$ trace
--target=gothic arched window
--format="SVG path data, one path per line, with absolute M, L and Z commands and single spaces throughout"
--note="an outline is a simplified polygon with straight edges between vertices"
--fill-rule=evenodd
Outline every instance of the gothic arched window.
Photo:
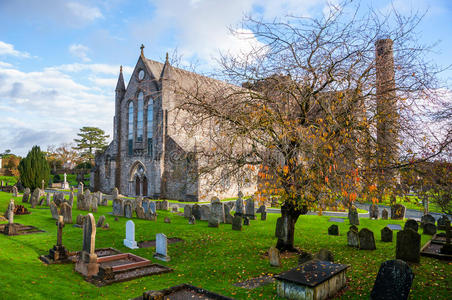
M 152 155 L 152 148 L 153 128 L 153 100 L 150 98 L 148 102 L 147 109 L 147 142 L 148 154 L 151 155 Z
M 144 105 L 143 101 L 144 101 L 142 92 L 141 91 L 138 95 L 138 102 L 137 121 L 137 142 L 142 142 L 143 140 L 143 109 Z
M 130 101 L 128 107 L 128 154 L 131 155 L 132 155 L 133 147 L 133 122 L 134 114 L 133 101 Z

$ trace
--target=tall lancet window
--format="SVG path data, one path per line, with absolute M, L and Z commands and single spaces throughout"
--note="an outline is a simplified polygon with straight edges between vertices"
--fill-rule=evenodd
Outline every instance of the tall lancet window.
M 143 94 L 141 91 L 138 96 L 138 102 L 137 121 L 137 142 L 143 142 L 143 109 L 144 105 L 143 100 Z
M 133 123 L 134 114 L 133 101 L 131 101 L 129 102 L 128 111 L 128 154 L 131 155 L 132 155 L 133 147 Z
M 150 97 L 148 102 L 147 109 L 147 139 L 148 155 L 152 155 L 152 148 L 153 128 L 153 101 Z

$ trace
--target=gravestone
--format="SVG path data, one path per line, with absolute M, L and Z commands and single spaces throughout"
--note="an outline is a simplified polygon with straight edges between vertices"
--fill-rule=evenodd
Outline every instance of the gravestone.
M 8 224 L 14 224 L 14 214 L 15 206 L 14 199 L 10 199 L 10 202 L 9 202 L 6 214 L 6 216 L 8 219 Z
M 46 206 L 50 206 L 51 198 L 52 194 L 51 196 L 51 193 L 47 193 L 46 196 Z
M 437 230 L 436 225 L 433 223 L 425 223 L 423 226 L 423 234 L 429 235 L 433 235 L 436 234 Z
M 36 188 L 33 192 L 31 196 L 30 205 L 31 203 L 31 208 L 35 208 L 39 201 L 39 198 L 41 193 L 39 188 Z
M 192 212 L 191 210 L 193 216 L 194 216 L 196 220 L 201 220 L 201 208 L 198 204 L 194 204 L 196 205 L 193 205 L 192 210 Z
M 106 219 L 107 218 L 103 215 L 101 216 L 100 216 L 97 222 L 96 227 L 99 228 L 103 226 Z
M 441 247 L 440 252 L 442 254 L 452 256 L 452 235 L 451 222 L 447 219 L 445 223 L 446 239 L 445 244 Z
M 215 196 L 211 198 L 211 205 L 213 203 L 220 202 L 220 199 L 217 197 Z
M 128 218 L 132 218 L 133 216 L 132 203 L 130 201 L 126 201 L 124 204 L 124 217 Z
M 83 193 L 79 194 L 77 194 L 77 209 L 80 210 L 85 210 L 84 208 L 85 198 Z
M 382 211 L 382 217 L 380 217 L 384 220 L 387 220 L 388 218 L 389 213 L 387 209 L 385 207 Z
M 84 216 L 80 214 L 79 214 L 76 219 L 76 224 L 78 225 L 82 225 L 84 224 L 84 220 L 85 216 Z
M 379 213 L 378 205 L 374 204 L 371 204 L 369 208 L 369 218 L 372 219 L 378 219 Z
M 162 204 L 161 206 L 162 202 L 160 201 L 155 201 L 155 204 L 156 210 L 161 210 Z
M 392 206 L 391 207 L 391 219 L 398 220 L 402 220 L 405 218 L 405 214 L 406 210 L 405 206 L 404 206 L 400 204 L 396 204 Z
M 266 206 L 265 205 L 261 205 L 257 210 L 256 213 L 259 213 L 266 212 Z
M 180 210 L 179 209 L 177 205 L 175 205 L 171 207 L 171 211 L 174 213 L 176 213 Z
M 280 267 L 281 265 L 280 257 L 280 253 L 278 249 L 274 247 L 271 247 L 268 252 L 269 260 L 271 266 L 276 267 Z
M 101 206 L 108 206 L 108 200 L 105 196 L 104 198 L 102 192 L 99 191 L 100 203 Z
M 141 206 L 137 206 L 135 211 L 137 216 L 137 218 L 141 219 L 145 219 L 145 212 L 143 207 Z
M 334 262 L 334 254 L 330 251 L 327 249 L 323 248 L 319 250 L 319 252 L 314 255 L 314 259 L 316 259 L 322 261 L 327 261 Z
M 255 204 L 254 199 L 255 198 L 251 197 L 246 200 L 245 215 L 247 217 L 251 220 L 255 220 L 256 219 L 255 212 Z
M 157 217 L 158 216 L 154 213 L 153 213 L 149 208 L 147 212 L 145 212 L 145 219 L 148 220 L 152 221 L 156 221 Z
M 208 205 L 202 205 L 201 208 L 201 216 L 200 220 L 208 220 L 209 218 L 210 213 L 210 209 Z
M 196 221 L 195 217 L 193 216 L 195 215 L 191 215 L 188 219 L 189 225 L 195 225 Z
M 396 251 L 396 259 L 400 259 L 407 262 L 420 263 L 420 251 L 421 235 L 409 228 L 398 232 L 397 231 Z
M 90 205 L 89 207 L 90 211 L 95 212 L 97 212 L 98 208 L 98 198 L 96 197 L 92 197 L 92 202 L 91 200 Z
M 124 246 L 129 248 L 132 249 L 136 249 L 138 248 L 137 244 L 135 240 L 135 225 L 133 221 L 132 220 L 128 220 L 126 223 L 126 237 L 123 241 Z
M 211 203 L 210 208 L 209 223 L 212 218 L 217 220 L 218 224 L 225 223 L 225 218 L 224 207 L 223 203 L 219 202 L 215 202 Z
M 328 235 L 333 235 L 338 236 L 339 234 L 339 229 L 337 225 L 335 224 L 331 225 L 328 229 Z
M 358 227 L 355 225 L 351 225 L 349 228 L 349 230 L 353 230 L 357 232 L 359 231 Z
M 211 217 L 210 217 L 208 221 L 208 227 L 212 227 L 217 228 L 219 227 L 219 223 L 218 219 Z
M 156 202 L 154 201 L 150 201 L 149 204 L 149 210 L 152 214 L 156 214 L 157 209 L 156 204 Z
M 58 218 L 59 213 L 58 212 L 58 208 L 54 202 L 52 201 L 50 204 L 50 208 L 51 214 L 53 219 L 57 220 Z
M 250 220 L 246 215 L 243 220 L 243 225 L 248 226 L 250 225 Z
M 161 203 L 161 205 L 160 209 L 163 210 L 168 211 L 169 209 L 169 202 L 167 200 L 163 200 Z
M 298 257 L 298 265 L 300 265 L 306 262 L 313 260 L 314 258 L 312 254 L 306 251 L 301 251 L 301 252 Z
M 143 198 L 142 196 L 139 196 L 135 198 L 134 207 L 136 208 L 138 206 L 142 206 Z
M 71 207 L 73 207 L 74 197 L 74 193 L 72 190 L 69 195 L 69 199 L 68 202 Z
M 435 219 L 432 215 L 428 214 L 426 214 L 421 217 L 421 226 L 422 228 L 425 224 L 430 223 L 435 224 L 436 220 Z
M 348 218 L 351 225 L 359 225 L 359 218 L 358 213 L 356 207 L 352 206 L 349 210 L 348 214 Z
M 143 209 L 145 213 L 148 211 L 149 207 L 149 200 L 145 199 L 147 200 L 143 200 L 142 205 Z
M 158 233 L 157 235 L 156 233 L 156 252 L 153 257 L 160 260 L 165 261 L 170 261 L 170 257 L 167 254 L 167 239 L 166 235 L 162 233 Z
M 448 219 L 446 215 L 442 215 L 437 221 L 437 229 L 440 230 L 445 230 L 446 226 L 445 228 L 446 222 Z
M 13 197 L 17 197 L 18 195 L 18 191 L 17 186 L 13 186 L 12 189 L 12 195 Z
M 239 197 L 236 201 L 235 206 L 235 215 L 242 216 L 245 214 L 244 203 L 242 197 L 243 195 L 240 191 L 239 193 Z
M 122 216 L 124 215 L 123 200 L 121 199 L 117 199 L 113 200 L 113 215 L 118 216 Z
M 370 296 L 371 300 L 407 300 L 414 277 L 414 274 L 406 262 L 397 259 L 387 261 L 381 264 L 379 271 Z
M 113 187 L 112 194 L 112 200 L 119 199 L 119 190 L 115 187 L 114 189 Z
M 393 232 L 390 228 L 386 227 L 384 227 L 381 231 L 381 241 L 384 242 L 392 242 L 393 240 Z
M 64 193 L 60 192 L 57 192 L 53 194 L 53 202 L 59 207 L 64 201 Z
M 30 190 L 29 188 L 25 188 L 24 191 L 22 199 L 22 203 L 28 203 L 30 195 Z
M 231 212 L 231 207 L 228 205 L 224 205 L 225 222 L 227 224 L 232 224 L 233 218 L 233 217 L 230 212 Z
M 375 250 L 376 248 L 375 241 L 374 237 L 373 232 L 366 228 L 364 228 L 360 230 L 358 234 L 359 242 L 359 249 L 362 250 Z
M 64 216 L 63 217 L 63 220 L 65 224 L 72 224 L 72 208 L 68 203 L 64 202 L 63 202 L 60 207 L 60 215 Z
M 84 209 L 80 209 L 82 210 L 89 211 L 91 204 L 93 200 L 92 198 L 93 198 L 91 193 L 89 189 L 86 189 L 83 195 L 84 195 L 82 207 Z
M 184 218 L 188 218 L 187 219 L 191 217 L 192 213 L 192 209 L 190 205 L 185 205 L 184 208 Z
M 262 212 L 261 215 L 261 221 L 265 221 L 267 217 L 267 212 Z
M 404 226 L 404 230 L 408 228 L 412 229 L 413 231 L 418 232 L 418 226 L 419 228 L 417 221 L 416 221 L 413 219 L 408 219 L 405 224 Z
M 90 277 L 97 274 L 99 271 L 99 265 L 97 262 L 97 256 L 95 252 L 96 223 L 94 217 L 91 213 L 87 213 L 89 214 L 84 218 L 83 233 L 83 247 L 80 256 L 75 265 L 75 270 L 85 276 Z
M 242 229 L 242 217 L 239 215 L 235 215 L 232 222 L 232 230 L 236 230 L 241 231 Z
M 347 245 L 351 247 L 354 247 L 359 248 L 359 240 L 358 231 L 356 230 L 352 230 L 352 229 L 347 232 Z

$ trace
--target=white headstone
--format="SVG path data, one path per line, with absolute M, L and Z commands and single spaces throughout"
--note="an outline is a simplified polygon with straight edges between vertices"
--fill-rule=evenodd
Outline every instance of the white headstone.
M 137 244 L 135 240 L 135 225 L 133 221 L 131 220 L 130 220 L 126 222 L 126 237 L 124 240 L 124 246 L 125 246 L 131 249 L 136 249 L 138 248 Z
M 169 261 L 171 257 L 167 256 L 167 239 L 166 235 L 162 233 L 158 233 L 157 235 L 156 233 L 156 252 L 153 257 L 163 261 Z

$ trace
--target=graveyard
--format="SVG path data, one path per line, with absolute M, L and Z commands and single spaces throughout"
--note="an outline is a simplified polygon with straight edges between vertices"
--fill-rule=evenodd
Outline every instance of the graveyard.
M 278 213 L 268 213 L 265 221 L 261 220 L 258 212 L 256 220 L 250 220 L 250 225 L 242 227 L 242 231 L 232 230 L 232 224 L 221 224 L 217 227 L 208 227 L 208 221 L 198 221 L 190 226 L 180 207 L 178 212 L 158 210 L 156 221 L 134 218 L 116 217 L 112 215 L 112 200 L 108 201 L 108 206 L 99 206 L 97 212 L 92 213 L 96 222 L 103 215 L 110 228 L 97 227 L 95 238 L 95 249 L 112 248 L 172 269 L 172 271 L 111 284 L 99 287 L 85 280 L 74 268 L 74 263 L 46 265 L 38 257 L 46 254 L 56 243 L 58 229 L 49 209 L 46 205 L 33 207 L 28 203 L 21 203 L 21 197 L 13 197 L 10 193 L 0 192 L 0 211 L 6 211 L 11 199 L 25 206 L 32 214 L 14 215 L 14 222 L 35 227 L 45 232 L 13 236 L 0 235 L 0 281 L 2 285 L 2 298 L 63 299 L 126 299 L 139 297 L 146 291 L 152 290 L 156 291 L 186 284 L 234 299 L 283 299 L 277 296 L 277 283 L 270 280 L 267 284 L 250 289 L 234 285 L 260 277 L 256 282 L 265 281 L 263 276 L 280 274 L 298 266 L 298 255 L 291 253 L 282 253 L 279 267 L 270 265 L 267 251 L 276 244 L 275 230 Z M 381 264 L 396 257 L 396 230 L 392 242 L 381 242 L 380 231 L 389 224 L 405 226 L 406 220 L 372 220 L 368 218 L 361 218 L 357 229 L 368 228 L 374 235 L 376 250 L 363 250 L 347 246 L 347 232 L 350 226 L 347 218 L 342 222 L 332 222 L 328 216 L 302 215 L 296 224 L 295 244 L 299 249 L 314 254 L 324 247 L 333 253 L 335 264 L 347 265 L 346 276 L 346 287 L 335 296 L 341 299 L 364 299 L 369 297 Z M 409 294 L 411 299 L 447 299 L 452 291 L 451 278 L 452 262 L 421 256 L 419 263 L 408 264 L 415 276 Z M 176 242 L 167 244 L 170 261 L 164 261 L 154 258 L 156 250 L 153 246 L 134 249 L 124 247 L 127 220 L 134 220 L 136 242 L 155 240 L 156 234 L 162 233 Z M 62 243 L 69 252 L 81 251 L 83 244 L 83 229 L 66 223 L 62 231 Z M 76 216 L 88 213 L 78 210 L 75 198 L 72 213 L 72 222 L 76 224 Z M 421 231 L 421 247 L 432 238 Z M 330 225 L 337 225 L 338 235 L 328 235 Z M 164 222 L 169 217 L 170 223 Z

